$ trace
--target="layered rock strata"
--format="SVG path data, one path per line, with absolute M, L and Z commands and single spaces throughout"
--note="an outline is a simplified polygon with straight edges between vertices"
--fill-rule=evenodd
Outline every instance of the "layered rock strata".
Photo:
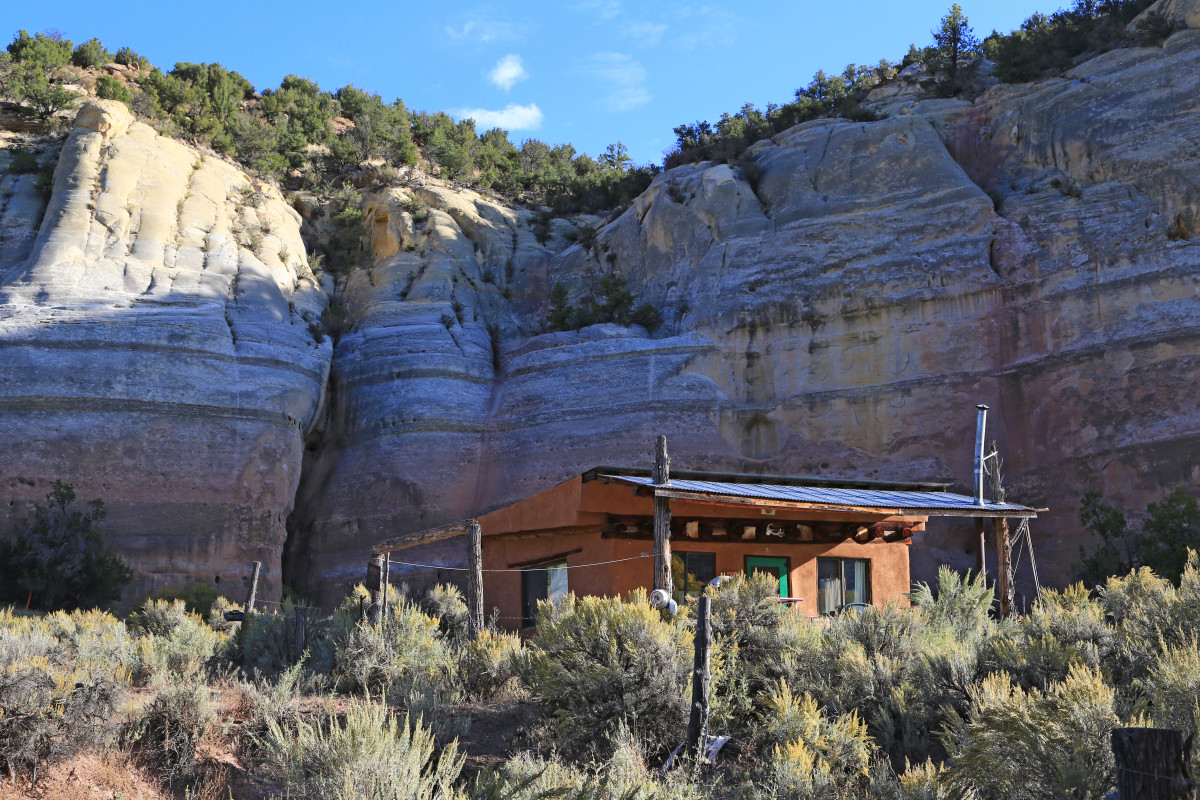
M 326 301 L 307 268 L 297 215 L 272 188 L 255 182 L 235 166 L 161 136 L 132 118 L 121 103 L 94 101 L 83 108 L 57 162 L 51 197 L 35 241 L 26 235 L 43 211 L 22 180 L 3 212 L 4 243 L 0 300 L 0 422 L 7 433 L 0 445 L 0 479 L 12 518 L 20 518 L 57 478 L 70 482 L 79 497 L 105 500 L 109 541 L 130 563 L 137 576 L 127 595 L 133 599 L 164 585 L 205 579 L 234 595 L 251 559 L 265 562 L 264 593 L 279 594 L 279 555 L 299 476 L 302 442 L 322 400 L 332 343 L 315 339 L 308 320 L 317 320 Z

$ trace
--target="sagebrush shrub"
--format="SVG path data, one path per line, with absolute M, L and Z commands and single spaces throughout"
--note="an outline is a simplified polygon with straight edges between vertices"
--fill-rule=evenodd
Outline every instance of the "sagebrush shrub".
M 394 697 L 403 697 L 414 691 L 426 693 L 448 690 L 453 663 L 453 655 L 443 638 L 436 618 L 428 616 L 410 602 L 397 605 L 380 624 L 363 624 L 355 626 L 337 651 L 333 673 L 339 687 L 351 692 L 377 694 L 385 693 Z
M 193 779 L 197 771 L 197 747 L 211 732 L 216 721 L 206 686 L 187 686 L 170 686 L 158 692 L 145 709 L 128 734 L 128 739 L 139 746 L 140 755 L 166 784 L 173 788 Z
M 202 681 L 206 670 L 218 655 L 218 651 L 227 642 L 228 637 L 212 629 L 197 616 L 184 613 L 179 619 L 169 615 L 166 619 L 157 619 L 150 624 L 161 629 L 169 629 L 169 633 L 143 635 L 134 641 L 132 670 L 135 683 L 144 686 L 158 686 L 175 681 L 197 682 Z M 181 611 L 183 603 L 175 601 Z
M 1120 723 L 1115 711 L 1115 691 L 1104 682 L 1101 672 L 1074 664 L 1064 680 L 1043 691 L 1036 688 L 1024 690 L 1003 673 L 993 674 L 969 690 L 971 705 L 968 722 L 951 726 L 949 736 L 954 766 L 954 780 L 960 787 L 977 789 L 986 797 L 1035 800 L 1048 797 L 1083 798 L 1102 797 L 1115 783 L 1115 768 L 1110 742 L 1111 730 Z
M 429 616 L 438 619 L 440 631 L 450 640 L 456 643 L 465 642 L 469 637 L 468 622 L 468 607 L 459 588 L 449 584 L 436 584 L 428 590 L 419 603 L 420 609 Z
M 567 752 L 595 751 L 623 722 L 641 740 L 660 748 L 677 744 L 686 723 L 685 685 L 690 669 L 689 637 L 682 627 L 663 620 L 661 614 L 650 606 L 645 590 L 636 590 L 626 603 L 616 598 L 578 597 L 570 593 L 557 603 L 540 602 L 537 617 L 538 634 L 513 661 L 517 673 L 552 732 L 555 744 Z
M 490 699 L 503 691 L 513 679 L 513 660 L 522 647 L 519 635 L 484 629 L 476 640 L 468 642 L 461 647 L 458 658 L 458 674 L 467 694 L 478 699 Z
M 380 702 L 368 698 L 351 700 L 347 706 L 344 723 L 335 716 L 313 722 L 301 720 L 293 731 L 271 720 L 262 750 L 268 767 L 286 786 L 288 796 L 297 800 L 449 800 L 458 796 L 453 786 L 465 762 L 453 743 L 435 754 L 435 737 L 419 718 L 401 722 Z

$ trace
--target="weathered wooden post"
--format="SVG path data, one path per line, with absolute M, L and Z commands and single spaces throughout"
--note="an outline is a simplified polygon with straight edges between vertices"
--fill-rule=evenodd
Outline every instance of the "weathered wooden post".
M 481 546 L 482 532 L 480 523 L 475 519 L 467 520 L 466 527 L 468 542 L 468 594 L 467 598 L 468 612 L 468 627 L 470 640 L 477 639 L 483 628 L 484 607 Z
M 1001 619 L 1007 618 L 1011 615 L 1014 596 L 1014 589 L 1011 573 L 1011 567 L 1012 549 L 1007 520 L 1001 517 L 994 519 L 997 559 L 997 569 L 996 592 L 999 604 L 999 615 Z
M 985 527 L 985 519 L 978 516 L 975 520 L 975 532 L 978 540 L 979 552 L 979 560 L 978 571 L 981 576 L 984 576 L 986 586 L 986 553 L 987 547 Z
M 657 491 L 653 500 L 654 522 L 654 588 L 663 590 L 669 594 L 673 591 L 671 560 L 670 531 L 671 514 L 668 498 L 658 496 Z M 667 487 L 670 482 L 670 461 L 667 449 L 667 440 L 665 435 L 658 435 L 656 442 L 656 454 L 652 478 L 656 487 Z
M 704 747 L 703 741 L 709 710 L 710 653 L 712 641 L 711 624 L 711 598 L 704 594 L 699 598 L 694 646 L 694 667 L 692 679 L 692 703 L 687 732 L 687 754 L 695 754 Z
M 369 562 L 367 572 L 366 588 L 370 595 L 370 605 L 368 609 L 368 620 L 370 624 L 375 625 L 379 623 L 381 618 L 382 590 L 382 584 L 384 560 L 384 555 L 374 555 Z
M 247 595 L 244 612 L 244 616 L 247 617 L 253 613 L 256 600 L 257 588 L 262 565 L 260 561 L 254 561 L 253 564 L 252 574 Z
M 1185 798 L 1192 800 L 1196 799 L 1196 787 L 1191 778 L 1191 761 L 1192 735 L 1185 740 L 1180 730 L 1149 728 L 1117 728 L 1112 731 L 1112 746 L 1117 768 L 1117 789 L 1120 800 L 1177 800 Z
M 384 559 L 382 585 L 382 597 L 381 618 L 386 625 L 389 609 L 390 577 L 390 552 L 384 554 Z

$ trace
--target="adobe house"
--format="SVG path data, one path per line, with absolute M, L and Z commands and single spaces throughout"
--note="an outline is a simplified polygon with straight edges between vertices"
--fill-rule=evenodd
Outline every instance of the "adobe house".
M 985 501 L 947 491 L 948 484 L 838 480 L 680 471 L 671 471 L 668 483 L 656 485 L 649 469 L 598 467 L 511 505 L 486 514 L 477 519 L 482 568 L 482 613 L 489 618 L 497 610 L 499 626 L 510 631 L 531 628 L 538 600 L 558 598 L 570 590 L 577 594 L 624 596 L 636 587 L 654 588 L 655 496 L 669 508 L 669 547 L 675 596 L 698 592 L 715 576 L 765 571 L 777 577 L 780 596 L 809 616 L 830 614 L 853 604 L 883 604 L 910 592 L 909 545 L 933 516 L 983 518 L 1036 517 L 1037 510 L 1014 504 Z M 377 585 L 384 553 L 464 534 L 472 520 L 383 541 L 374 548 Z

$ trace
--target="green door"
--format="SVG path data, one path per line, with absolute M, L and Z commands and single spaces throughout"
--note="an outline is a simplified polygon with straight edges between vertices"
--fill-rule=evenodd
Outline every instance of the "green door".
M 779 586 L 779 593 L 781 597 L 789 597 L 788 570 L 788 559 L 784 557 L 752 556 L 746 556 L 746 570 L 748 574 L 763 572 L 776 576 Z

